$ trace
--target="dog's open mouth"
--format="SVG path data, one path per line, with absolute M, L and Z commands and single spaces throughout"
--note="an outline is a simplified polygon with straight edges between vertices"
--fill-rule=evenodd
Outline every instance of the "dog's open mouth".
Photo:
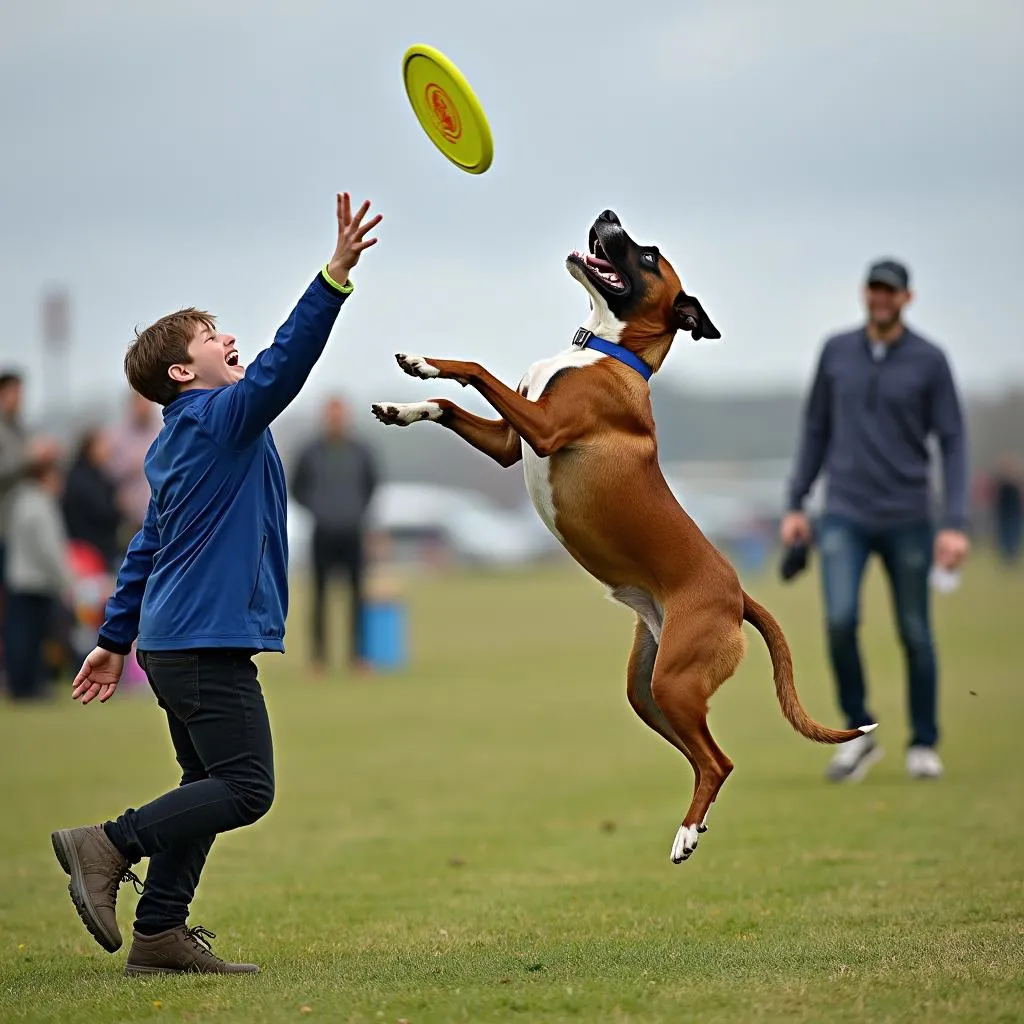
M 627 289 L 627 284 L 619 274 L 602 245 L 596 231 L 592 229 L 590 233 L 589 244 L 590 251 L 586 254 L 576 250 L 571 253 L 569 259 L 584 269 L 588 276 L 607 291 L 623 294 Z

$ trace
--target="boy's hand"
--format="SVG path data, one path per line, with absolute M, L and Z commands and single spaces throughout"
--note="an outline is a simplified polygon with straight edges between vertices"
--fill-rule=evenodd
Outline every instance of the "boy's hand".
M 86 658 L 73 683 L 72 697 L 85 705 L 98 696 L 101 702 L 106 702 L 114 692 L 122 674 L 125 660 L 124 656 L 96 647 Z
M 338 239 L 335 252 L 328 266 L 328 272 L 332 280 L 341 285 L 347 285 L 349 274 L 358 261 L 362 251 L 376 244 L 377 238 L 366 238 L 367 234 L 382 221 L 381 215 L 376 215 L 364 224 L 362 222 L 370 207 L 369 201 L 364 201 L 353 217 L 351 209 L 351 200 L 348 193 L 337 194 Z

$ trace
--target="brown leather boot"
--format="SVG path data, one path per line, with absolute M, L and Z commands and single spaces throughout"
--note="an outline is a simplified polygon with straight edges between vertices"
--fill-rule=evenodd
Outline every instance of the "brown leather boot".
M 124 973 L 130 975 L 193 973 L 227 974 L 238 973 L 259 973 L 258 965 L 226 962 L 213 954 L 208 940 L 216 937 L 214 933 L 200 926 L 189 928 L 183 925 L 154 935 L 143 935 L 135 930 Z
M 79 915 L 89 932 L 106 951 L 113 952 L 120 948 L 122 941 L 116 918 L 116 900 L 119 886 L 122 881 L 131 881 L 141 894 L 142 882 L 129 868 L 129 862 L 111 842 L 100 825 L 57 831 L 51 834 L 53 849 L 62 868 L 70 876 L 69 893 Z

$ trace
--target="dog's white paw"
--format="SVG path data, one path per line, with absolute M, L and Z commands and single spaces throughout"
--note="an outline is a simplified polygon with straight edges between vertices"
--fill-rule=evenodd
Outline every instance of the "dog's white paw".
M 671 859 L 675 865 L 688 859 L 694 852 L 698 844 L 699 830 L 698 826 L 691 826 L 681 825 L 678 830 L 672 846 Z
M 404 372 L 412 376 L 422 379 L 437 378 L 441 371 L 427 362 L 426 358 L 422 356 L 399 353 L 395 357 L 398 364 Z
M 434 402 L 424 402 L 407 404 L 393 403 L 385 403 L 373 404 L 371 408 L 373 413 L 379 421 L 387 425 L 407 426 L 415 422 L 426 420 L 436 420 L 440 419 L 442 412 L 441 406 Z

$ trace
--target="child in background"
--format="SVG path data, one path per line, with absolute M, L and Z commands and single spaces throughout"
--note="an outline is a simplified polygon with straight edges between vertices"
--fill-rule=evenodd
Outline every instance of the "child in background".
M 8 683 L 11 699 L 28 700 L 44 697 L 43 648 L 62 597 L 71 591 L 73 580 L 67 560 L 67 540 L 60 502 L 64 480 L 56 460 L 50 458 L 30 466 L 24 480 L 16 486 L 9 500 L 5 581 L 8 596 L 5 624 L 5 639 Z

